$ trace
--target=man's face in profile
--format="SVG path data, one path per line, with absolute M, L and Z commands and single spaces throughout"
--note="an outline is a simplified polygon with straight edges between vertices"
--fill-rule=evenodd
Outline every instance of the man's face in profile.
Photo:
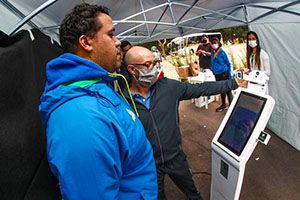
M 115 30 L 113 25 L 112 20 L 108 15 L 102 13 L 98 15 L 97 19 L 102 25 L 102 26 L 91 40 L 92 50 L 90 53 L 90 59 L 109 72 L 114 72 L 116 68 L 120 67 L 122 62 L 121 58 L 120 51 L 118 48 L 121 44 L 119 40 L 116 38 L 114 34 Z

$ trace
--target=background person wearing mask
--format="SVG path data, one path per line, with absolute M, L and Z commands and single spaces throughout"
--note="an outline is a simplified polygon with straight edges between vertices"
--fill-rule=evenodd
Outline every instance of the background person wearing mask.
M 260 46 L 259 40 L 257 34 L 253 31 L 249 31 L 247 34 L 247 69 L 242 70 L 245 74 L 249 74 L 250 71 L 255 70 L 261 71 L 265 73 L 269 78 L 271 73 L 269 56 L 268 55 Z M 268 84 L 264 87 L 266 87 L 265 91 L 267 95 L 269 93 L 269 89 Z
M 81 200 L 86 199 L 90 200 L 99 199 L 103 200 L 132 199 L 148 199 L 155 200 L 157 196 L 157 184 L 155 164 L 151 146 L 146 137 L 143 126 L 130 107 L 120 95 L 111 88 L 109 83 L 117 78 L 112 74 L 121 64 L 121 57 L 119 49 L 120 42 L 114 35 L 114 27 L 107 8 L 99 5 L 92 5 L 83 3 L 76 6 L 65 18 L 60 27 L 60 40 L 62 47 L 66 53 L 51 61 L 47 65 L 47 81 L 39 109 L 42 116 L 42 121 L 46 125 L 47 141 L 47 154 L 51 172 L 60 180 L 62 199 Z
M 152 51 L 153 55 L 155 61 L 159 62 L 158 69 L 159 73 L 158 75 L 158 79 L 160 79 L 164 77 L 164 75 L 162 63 L 162 56 L 160 52 L 159 51 L 156 46 L 153 46 L 149 49 Z
M 233 65 L 230 58 L 229 57 L 230 55 L 221 48 L 222 44 L 221 43 L 217 37 L 212 38 L 212 46 L 213 50 L 211 52 L 211 68 L 210 68 L 215 76 L 216 80 L 216 81 L 227 80 L 231 80 L 232 78 L 232 69 Z M 222 111 L 227 108 L 226 107 L 226 95 L 227 95 L 229 103 L 230 104 L 232 100 L 232 95 L 231 91 L 227 91 L 221 94 L 221 99 L 222 103 L 221 106 L 216 109 L 216 112 Z
M 268 76 L 270 76 L 270 66 L 269 57 L 267 53 L 260 47 L 260 44 L 259 39 L 256 33 L 252 31 L 251 31 L 247 33 L 247 67 L 249 71 L 253 70 L 257 70 L 262 71 Z
M 116 70 L 116 72 L 123 75 L 129 84 L 131 83 L 131 81 L 129 73 L 127 69 L 127 66 L 125 60 L 125 56 L 128 50 L 132 47 L 131 43 L 125 40 L 121 42 L 121 46 L 120 46 L 122 53 L 122 62 L 121 67 Z M 120 87 L 120 90 L 123 91 L 126 86 L 125 80 L 124 79 L 120 79 L 119 78 L 118 83 Z
M 260 44 L 259 39 L 256 33 L 252 31 L 251 31 L 247 33 L 247 69 L 245 70 L 243 70 L 245 74 L 248 74 L 250 71 L 255 70 L 261 71 L 265 73 L 269 78 L 270 76 L 270 66 L 269 57 L 267 53 L 260 47 Z M 268 94 L 269 90 L 267 85 L 266 88 L 266 94 Z
M 162 56 L 160 52 L 159 51 L 156 46 L 152 46 L 150 49 L 152 52 L 155 60 L 156 60 L 160 62 L 162 62 Z
M 202 43 L 198 46 L 196 53 L 199 57 L 199 66 L 202 70 L 203 72 L 206 69 L 210 69 L 211 63 L 211 54 L 212 46 L 207 35 L 203 35 L 201 38 Z
M 201 84 L 194 84 L 184 83 L 174 80 L 166 78 L 158 79 L 158 62 L 156 62 L 151 51 L 143 47 L 134 46 L 128 51 L 125 58 L 128 70 L 131 75 L 132 84 L 130 90 L 132 96 L 140 118 L 146 131 L 147 137 L 152 146 L 157 168 L 158 184 L 159 191 L 158 198 L 160 200 L 166 199 L 164 188 L 164 178 L 167 173 L 173 181 L 183 193 L 187 195 L 189 199 L 203 199 L 195 186 L 186 156 L 181 147 L 181 135 L 179 127 L 179 121 L 178 108 L 180 100 L 184 100 L 227 92 L 237 88 L 238 84 L 245 86 L 244 82 L 237 83 L 235 80 L 231 80 L 215 82 L 205 82 Z M 125 88 L 124 95 L 131 104 L 129 92 Z

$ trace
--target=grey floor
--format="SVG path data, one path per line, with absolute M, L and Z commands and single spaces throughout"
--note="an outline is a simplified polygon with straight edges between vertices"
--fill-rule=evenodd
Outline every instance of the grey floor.
M 300 152 L 271 132 L 267 130 L 272 136 L 268 146 L 259 143 L 249 160 L 247 164 L 243 183 L 240 198 L 242 200 L 300 200 Z M 193 177 L 196 184 L 204 199 L 210 200 L 211 168 L 211 149 L 210 144 L 224 116 L 226 111 L 216 113 L 215 109 L 219 106 L 219 102 L 214 102 L 210 104 L 208 109 L 195 107 L 191 100 L 180 102 L 180 125 L 182 133 L 183 148 L 188 158 L 191 169 L 194 174 Z M 166 177 L 165 186 L 166 194 L 169 200 L 184 200 L 188 198 L 178 189 L 168 177 Z

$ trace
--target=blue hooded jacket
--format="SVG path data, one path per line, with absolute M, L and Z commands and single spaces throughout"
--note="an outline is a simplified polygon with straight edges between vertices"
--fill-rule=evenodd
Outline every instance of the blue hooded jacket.
M 228 79 L 231 80 L 233 76 L 233 63 L 230 54 L 224 50 L 220 46 L 220 50 L 219 52 L 216 56 L 216 58 L 214 58 L 214 54 L 215 54 L 214 50 L 211 51 L 211 65 L 210 69 L 211 69 L 214 75 L 219 75 L 225 72 L 226 71 L 228 71 Z
M 117 78 L 109 76 L 107 72 L 95 63 L 72 54 L 67 53 L 47 63 L 47 81 L 39 108 L 43 122 L 46 126 L 47 138 L 47 154 L 50 168 L 61 184 L 61 194 L 65 200 L 85 200 L 142 199 L 157 200 L 157 184 L 156 171 L 152 148 L 146 137 L 143 126 L 128 104 L 110 87 L 109 82 Z

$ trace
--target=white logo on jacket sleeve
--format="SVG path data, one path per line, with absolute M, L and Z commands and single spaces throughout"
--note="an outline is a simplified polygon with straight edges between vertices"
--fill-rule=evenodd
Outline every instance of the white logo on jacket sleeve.
M 126 110 L 131 116 L 134 122 L 136 121 L 136 117 L 134 113 L 130 110 L 126 108 Z

